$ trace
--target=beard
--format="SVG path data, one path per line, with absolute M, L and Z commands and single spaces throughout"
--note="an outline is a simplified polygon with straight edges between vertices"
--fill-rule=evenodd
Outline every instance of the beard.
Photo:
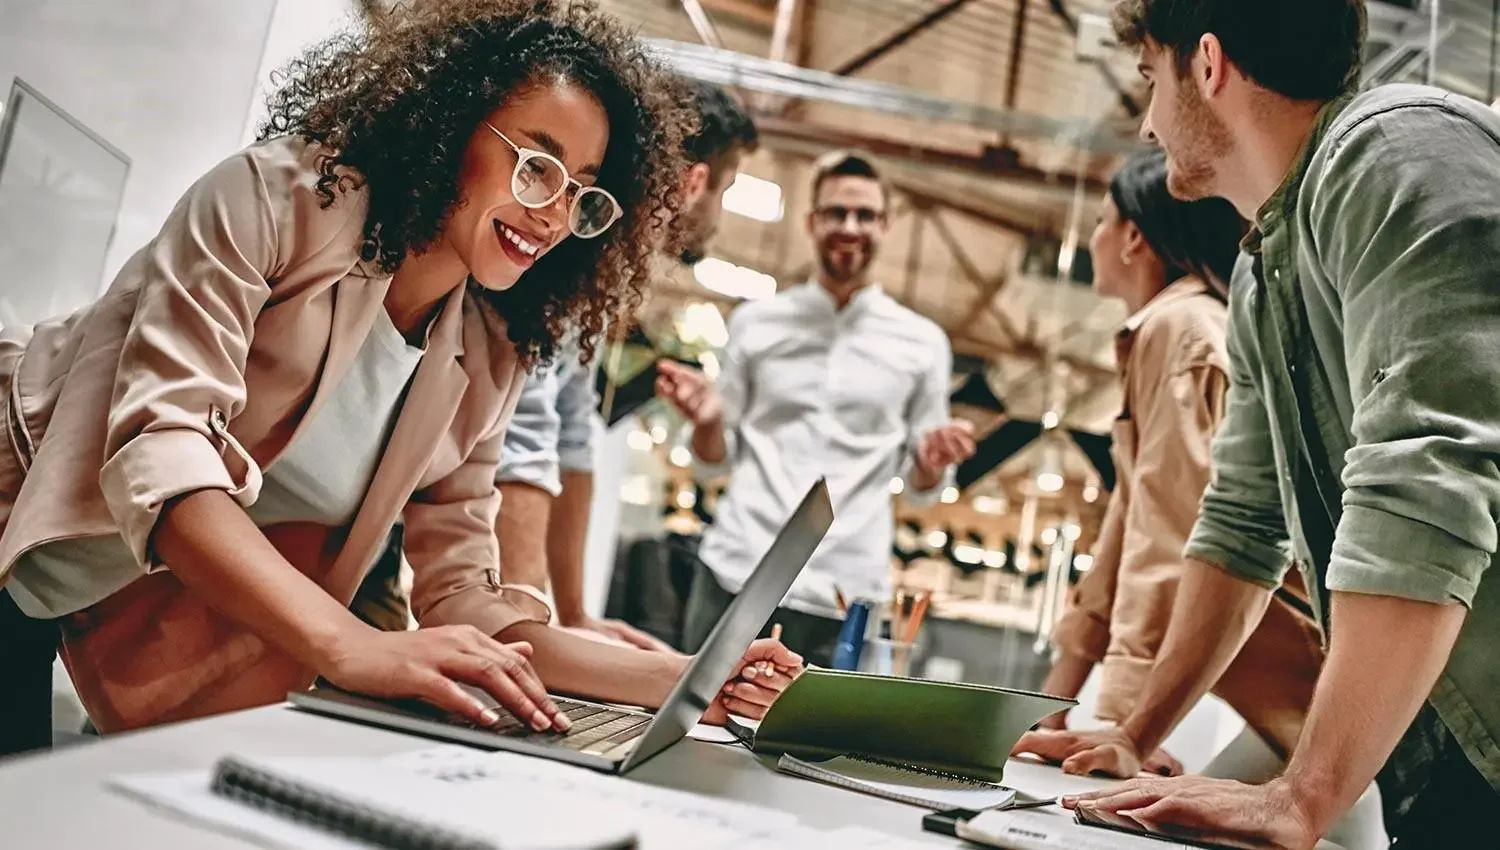
M 819 248 L 819 263 L 824 275 L 834 283 L 847 283 L 857 278 L 868 269 L 874 258 L 873 244 L 869 238 L 860 238 L 855 244 L 845 240 L 826 239 Z M 852 246 L 858 248 L 852 257 L 847 254 L 845 249 Z
M 1222 161 L 1231 152 L 1232 146 L 1229 130 L 1222 120 L 1210 110 L 1191 81 L 1184 79 L 1178 88 L 1175 106 L 1178 128 L 1173 145 L 1168 149 L 1168 192 L 1177 199 L 1190 202 L 1217 196 L 1218 170 L 1216 163 Z

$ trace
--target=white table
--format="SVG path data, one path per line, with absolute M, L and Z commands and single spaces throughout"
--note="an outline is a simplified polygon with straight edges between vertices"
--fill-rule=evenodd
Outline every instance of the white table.
M 382 756 L 429 747 L 431 741 L 303 713 L 286 706 L 275 706 L 148 731 L 111 737 L 105 741 L 0 763 L 0 845 L 18 850 L 67 850 L 108 847 L 114 850 L 158 850 L 181 847 L 199 850 L 245 850 L 253 845 L 159 815 L 138 802 L 106 789 L 105 781 L 118 774 L 208 768 L 227 752 L 264 756 Z M 771 763 L 739 746 L 683 741 L 630 774 L 627 779 L 765 806 L 795 814 L 805 826 L 830 829 L 856 825 L 941 846 L 959 846 L 959 842 L 921 831 L 922 810 L 776 773 Z M 1007 771 L 1006 782 L 1030 794 L 1051 795 L 1089 790 L 1107 784 L 1101 780 L 1067 776 L 1053 768 L 1013 761 Z

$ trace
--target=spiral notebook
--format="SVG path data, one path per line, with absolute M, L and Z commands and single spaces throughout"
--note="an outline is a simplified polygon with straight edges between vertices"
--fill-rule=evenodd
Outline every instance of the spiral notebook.
M 1011 806 L 1017 799 L 1017 791 L 993 783 L 928 769 L 860 756 L 843 756 L 815 763 L 784 754 L 778 761 L 778 771 L 895 801 L 934 810 L 963 809 L 978 811 Z
M 112 784 L 119 790 L 196 824 L 247 838 L 265 846 L 311 850 L 354 850 L 358 848 L 389 850 L 620 850 L 637 847 L 638 831 L 625 812 L 597 805 L 591 818 L 567 817 L 567 797 L 554 793 L 530 794 L 516 783 L 467 783 L 437 779 L 365 759 L 253 759 L 233 755 L 221 759 L 212 770 L 119 777 Z

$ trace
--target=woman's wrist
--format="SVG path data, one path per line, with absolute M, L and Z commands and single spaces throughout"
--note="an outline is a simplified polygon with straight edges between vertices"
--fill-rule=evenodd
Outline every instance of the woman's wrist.
M 359 646 L 378 630 L 346 612 L 345 616 L 330 619 L 316 618 L 315 622 L 308 623 L 303 626 L 302 633 L 295 641 L 298 646 L 288 648 L 288 652 L 325 678 L 333 678 L 344 662 L 359 653 Z

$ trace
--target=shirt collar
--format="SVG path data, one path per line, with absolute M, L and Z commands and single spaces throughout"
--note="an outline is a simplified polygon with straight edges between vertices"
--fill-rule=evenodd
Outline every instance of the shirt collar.
M 1312 131 L 1279 188 L 1259 209 L 1252 226 L 1242 243 L 1242 249 L 1251 254 L 1259 253 L 1265 233 L 1277 226 L 1294 211 L 1304 182 L 1313 159 L 1334 122 L 1345 110 L 1356 96 L 1352 93 L 1347 93 L 1326 104 L 1319 112 Z
M 854 293 L 844 311 L 839 311 L 832 295 L 815 280 L 810 280 L 794 291 L 801 297 L 812 303 L 821 305 L 831 312 L 845 314 L 867 309 L 879 301 L 885 295 L 877 284 L 871 283 Z
M 1126 320 L 1118 335 L 1123 342 L 1136 334 L 1153 317 L 1172 304 L 1202 295 L 1209 295 L 1209 285 L 1196 277 L 1184 277 L 1161 291 Z

